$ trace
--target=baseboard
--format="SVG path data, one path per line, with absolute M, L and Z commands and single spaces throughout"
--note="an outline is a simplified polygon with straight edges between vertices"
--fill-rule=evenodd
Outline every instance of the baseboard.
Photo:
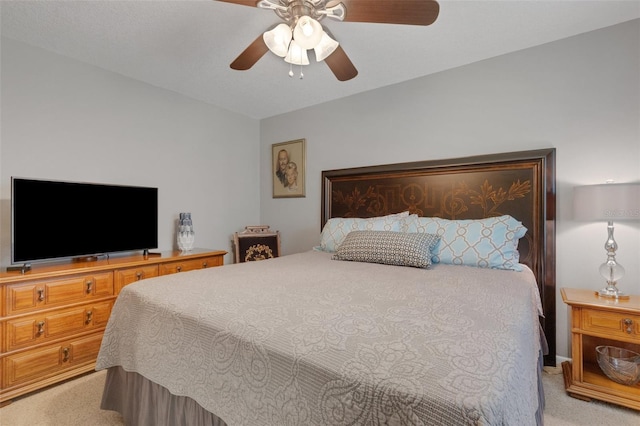
M 571 361 L 571 359 L 569 358 L 564 357 L 560 356 L 556 356 L 556 367 L 546 366 L 542 369 L 548 374 L 552 374 L 553 375 L 558 374 L 562 374 L 563 372 L 562 367 L 561 367 L 563 362 L 567 361 Z

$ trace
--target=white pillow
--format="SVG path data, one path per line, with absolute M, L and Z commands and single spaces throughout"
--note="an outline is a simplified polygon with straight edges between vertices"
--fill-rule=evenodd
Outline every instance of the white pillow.
M 408 212 L 393 214 L 379 217 L 367 218 L 333 218 L 329 219 L 323 228 L 320 239 L 320 250 L 327 252 L 335 252 L 337 248 L 351 231 L 362 231 L 366 230 L 375 231 L 391 231 L 400 232 L 403 224 L 402 219 L 408 216 Z

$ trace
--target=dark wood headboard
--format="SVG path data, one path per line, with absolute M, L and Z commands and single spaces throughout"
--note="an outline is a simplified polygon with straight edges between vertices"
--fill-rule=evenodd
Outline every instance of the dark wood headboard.
M 520 261 L 530 267 L 536 276 L 541 296 L 545 316 L 541 321 L 549 346 L 549 353 L 545 358 L 545 365 L 555 365 L 555 148 L 441 160 L 414 162 L 326 171 L 322 171 L 322 203 L 321 228 L 331 217 L 372 217 L 408 211 L 419 215 L 452 219 L 478 219 L 508 214 L 521 221 L 529 230 L 519 243 Z

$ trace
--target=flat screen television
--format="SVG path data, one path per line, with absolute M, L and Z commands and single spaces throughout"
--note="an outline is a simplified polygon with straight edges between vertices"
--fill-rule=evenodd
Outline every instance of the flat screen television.
M 32 179 L 11 177 L 12 194 L 11 203 L 11 260 L 14 265 L 65 258 L 81 258 L 119 252 L 155 249 L 158 245 L 158 188 Z

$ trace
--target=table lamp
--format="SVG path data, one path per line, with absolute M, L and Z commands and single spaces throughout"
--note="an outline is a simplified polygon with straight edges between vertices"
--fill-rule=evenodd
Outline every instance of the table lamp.
M 600 296 L 616 298 L 628 297 L 617 288 L 617 281 L 623 277 L 625 272 L 623 267 L 617 263 L 615 257 L 618 246 L 614 239 L 614 230 L 613 221 L 630 220 L 640 220 L 640 183 L 627 183 L 623 184 L 608 183 L 604 184 L 580 186 L 574 188 L 574 219 L 582 221 L 607 221 L 608 238 L 604 246 L 607 253 L 607 259 L 599 268 L 600 274 L 605 278 L 607 286 L 598 292 Z

